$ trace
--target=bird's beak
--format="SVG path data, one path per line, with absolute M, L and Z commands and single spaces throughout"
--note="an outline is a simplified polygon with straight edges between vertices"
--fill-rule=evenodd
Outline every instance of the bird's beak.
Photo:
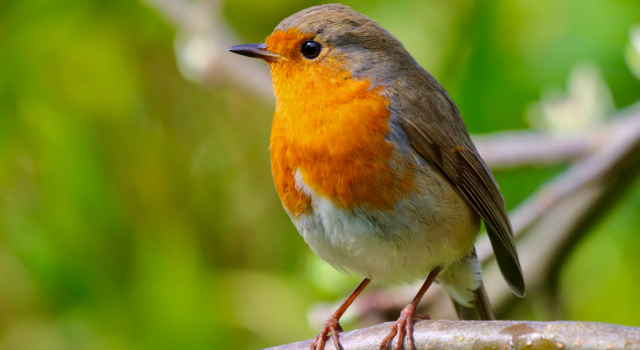
M 251 57 L 263 59 L 263 60 L 274 62 L 283 57 L 276 54 L 269 52 L 265 44 L 245 44 L 243 45 L 237 45 L 227 49 L 227 51 L 246 56 Z

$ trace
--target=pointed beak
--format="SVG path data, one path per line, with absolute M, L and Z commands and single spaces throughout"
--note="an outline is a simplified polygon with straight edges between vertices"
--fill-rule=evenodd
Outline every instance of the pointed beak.
M 227 49 L 227 51 L 241 55 L 262 59 L 266 61 L 270 61 L 274 62 L 283 57 L 272 53 L 268 51 L 265 44 L 246 44 L 242 45 L 237 45 Z

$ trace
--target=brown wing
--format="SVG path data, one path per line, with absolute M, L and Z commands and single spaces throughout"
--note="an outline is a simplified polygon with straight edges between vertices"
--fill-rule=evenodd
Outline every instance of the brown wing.
M 467 201 L 483 218 L 500 270 L 514 294 L 522 297 L 525 293 L 525 286 L 509 220 L 503 198 L 491 172 L 474 147 L 457 109 L 447 94 L 441 87 L 436 92 L 423 97 L 420 111 L 415 108 L 410 108 L 414 113 L 400 115 L 399 124 L 419 153 L 431 163 L 439 167 Z

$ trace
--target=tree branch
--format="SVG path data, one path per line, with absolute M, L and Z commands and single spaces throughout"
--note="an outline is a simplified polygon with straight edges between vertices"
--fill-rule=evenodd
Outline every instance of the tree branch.
M 417 349 L 595 349 L 640 349 L 640 328 L 596 323 L 574 322 L 537 322 L 503 321 L 480 322 L 474 321 L 420 321 L 415 324 L 414 331 L 415 345 Z M 378 349 L 381 340 L 391 329 L 393 322 L 382 324 L 340 334 L 340 342 L 345 350 L 363 350 Z M 312 340 L 270 348 L 266 350 L 308 350 Z M 333 342 L 330 338 L 324 349 L 335 349 Z
M 611 128 L 599 126 L 591 130 L 580 132 L 564 137 L 559 137 L 539 131 L 528 130 L 508 131 L 498 132 L 485 135 L 472 135 L 473 141 L 482 157 L 491 169 L 507 169 L 526 166 L 539 166 L 550 165 L 575 160 L 585 156 L 599 148 L 606 137 Z

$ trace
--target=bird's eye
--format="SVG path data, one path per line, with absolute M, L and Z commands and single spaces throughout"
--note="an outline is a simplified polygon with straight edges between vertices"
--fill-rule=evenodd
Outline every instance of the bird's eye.
M 304 57 L 311 60 L 312 59 L 316 58 L 318 56 L 322 49 L 322 45 L 318 42 L 309 40 L 309 41 L 304 42 L 301 47 L 301 52 Z

